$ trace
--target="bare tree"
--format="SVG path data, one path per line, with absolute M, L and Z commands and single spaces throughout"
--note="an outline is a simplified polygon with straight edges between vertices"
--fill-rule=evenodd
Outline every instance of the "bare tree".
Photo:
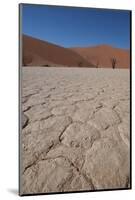
M 117 62 L 116 58 L 111 58 L 111 60 L 112 68 L 115 69 L 116 68 L 116 64 Z

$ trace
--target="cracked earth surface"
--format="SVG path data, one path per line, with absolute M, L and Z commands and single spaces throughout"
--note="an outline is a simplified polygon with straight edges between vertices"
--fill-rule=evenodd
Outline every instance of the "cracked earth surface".
M 71 191 L 92 190 L 105 189 L 126 188 L 130 187 L 130 103 L 129 70 L 119 69 L 105 69 L 57 68 L 23 67 L 22 72 L 22 108 L 21 157 L 21 192 L 24 194 L 38 193 L 57 192 Z

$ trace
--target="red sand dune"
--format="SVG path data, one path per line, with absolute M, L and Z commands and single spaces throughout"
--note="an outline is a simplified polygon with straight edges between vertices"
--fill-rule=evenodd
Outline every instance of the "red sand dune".
M 112 67 L 111 58 L 116 58 L 116 68 L 129 68 L 130 66 L 130 51 L 128 50 L 117 48 L 111 47 L 113 46 L 105 45 L 100 45 L 98 46 L 93 47 L 77 48 L 71 48 L 72 50 L 76 52 L 83 57 L 88 61 L 89 61 L 93 64 L 99 67 Z
M 75 48 L 65 48 L 54 44 L 24 35 L 22 37 L 22 50 L 23 54 L 22 59 L 22 64 L 25 66 L 64 66 L 93 67 L 101 67 L 112 68 L 111 58 L 115 58 L 116 60 L 116 68 L 129 68 L 130 66 L 130 51 L 128 50 L 117 48 L 107 45 L 101 45 L 93 47 Z
M 88 67 L 92 67 L 93 65 L 78 54 L 70 49 L 58 46 L 48 42 L 37 39 L 24 35 L 22 37 L 22 50 L 23 54 L 22 59 L 22 64 L 25 66 L 51 66 L 53 63 L 53 66 L 62 65 L 69 66 Z

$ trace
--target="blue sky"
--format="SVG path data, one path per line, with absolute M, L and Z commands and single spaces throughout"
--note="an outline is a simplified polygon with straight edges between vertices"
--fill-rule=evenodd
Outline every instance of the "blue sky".
M 38 5 L 22 4 L 22 30 L 23 34 L 26 34 L 33 37 L 66 47 L 80 47 L 93 46 L 103 44 L 111 45 L 116 47 L 123 48 L 130 48 L 130 11 L 108 10 L 97 9 L 83 8 L 61 7 L 51 6 L 42 6 Z

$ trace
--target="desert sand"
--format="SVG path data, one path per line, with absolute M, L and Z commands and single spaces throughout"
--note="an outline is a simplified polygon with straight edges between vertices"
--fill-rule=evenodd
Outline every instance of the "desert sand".
M 72 48 L 73 51 L 77 53 L 89 62 L 89 61 L 96 66 L 100 68 L 112 68 L 112 66 L 111 59 L 114 58 L 116 59 L 116 68 L 129 68 L 130 66 L 130 51 L 125 49 L 118 48 L 107 45 L 100 45 L 92 47 L 78 48 Z
M 55 192 L 74 191 L 125 188 L 130 187 L 130 100 L 129 69 L 100 69 L 64 68 L 22 67 L 22 125 L 21 140 L 22 144 L 21 149 L 21 194 L 42 193 Z
M 130 51 L 128 50 L 117 48 L 107 45 L 100 45 L 93 47 L 85 47 L 79 48 L 81 47 L 73 48 L 65 48 L 61 46 L 45 41 L 40 40 L 23 34 L 22 39 L 22 54 L 23 52 L 22 61 L 22 65 L 27 66 L 47 66 L 51 67 L 52 65 L 58 67 L 56 66 L 69 67 L 75 66 L 78 67 L 86 67 L 93 68 L 91 67 L 97 68 L 95 67 L 102 68 L 112 68 L 111 58 L 112 60 L 112 58 L 116 59 L 116 68 L 129 68 L 130 66 Z
M 81 56 L 75 52 L 67 48 L 62 47 L 58 45 L 56 45 L 46 41 L 44 41 L 34 38 L 24 35 L 22 37 L 22 47 L 23 57 L 22 64 L 26 66 L 52 66 L 52 64 L 58 65 L 69 66 L 67 67 L 73 66 L 77 66 L 82 67 L 87 66 L 89 67 L 94 66 L 91 63 L 86 60 Z

